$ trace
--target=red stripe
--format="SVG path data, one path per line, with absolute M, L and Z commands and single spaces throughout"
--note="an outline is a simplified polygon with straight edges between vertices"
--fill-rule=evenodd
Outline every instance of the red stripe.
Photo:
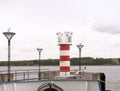
M 63 44 L 61 45 L 60 46 L 60 50 L 70 50 L 70 46 L 69 45 L 65 45 Z
M 60 72 L 69 72 L 70 71 L 70 67 L 68 66 L 63 66 L 61 67 L 60 68 Z
M 70 56 L 60 56 L 60 61 L 70 61 Z

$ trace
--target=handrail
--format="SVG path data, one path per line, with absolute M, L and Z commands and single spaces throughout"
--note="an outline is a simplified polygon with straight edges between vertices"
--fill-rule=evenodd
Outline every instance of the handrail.
M 27 70 L 11 70 L 11 74 L 10 72 L 11 76 L 10 79 L 11 77 L 11 81 L 25 80 L 34 80 L 39 79 L 37 80 L 42 79 L 49 79 L 52 77 L 48 74 L 50 73 L 49 69 L 41 69 L 40 75 L 41 74 L 39 78 L 39 69 L 29 69 Z M 0 71 L 0 81 L 7 81 L 8 75 L 7 71 L 3 70 L 5 71 Z M 42 76 L 43 75 L 45 76 Z

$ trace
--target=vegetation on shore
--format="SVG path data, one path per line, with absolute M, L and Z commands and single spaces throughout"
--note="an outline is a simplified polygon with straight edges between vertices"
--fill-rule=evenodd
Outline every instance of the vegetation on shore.
M 99 58 L 85 57 L 80 58 L 82 59 L 76 58 L 71 58 L 71 65 L 79 65 L 81 62 L 81 65 L 120 65 L 120 58 Z M 45 60 L 41 59 L 40 61 L 38 60 L 27 60 L 15 61 L 11 61 L 10 64 L 12 66 L 35 66 L 39 65 L 40 62 L 40 65 L 50 65 L 54 66 L 55 65 L 59 65 L 59 59 L 43 59 Z M 7 66 L 8 65 L 8 61 L 0 61 L 0 66 Z

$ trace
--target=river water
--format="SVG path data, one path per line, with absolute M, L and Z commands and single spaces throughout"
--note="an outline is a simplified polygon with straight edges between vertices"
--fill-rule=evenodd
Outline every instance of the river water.
M 86 66 L 86 69 L 83 71 L 88 72 L 101 72 L 105 73 L 106 77 L 106 88 L 107 90 L 116 91 L 120 91 L 120 66 Z M 38 66 L 15 66 L 10 68 L 12 69 L 10 70 L 21 70 L 34 69 L 38 69 Z M 59 66 L 41 66 L 41 71 L 42 69 L 53 70 L 59 70 Z M 76 66 L 72 66 L 71 69 L 72 70 L 78 69 L 80 67 Z M 0 67 L 0 71 L 5 70 L 7 70 L 7 67 Z M 85 66 L 82 66 L 83 69 Z

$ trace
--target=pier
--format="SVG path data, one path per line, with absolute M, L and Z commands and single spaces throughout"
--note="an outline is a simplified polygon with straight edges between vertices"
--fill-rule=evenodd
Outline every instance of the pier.
M 92 80 L 100 80 L 105 81 L 105 77 L 104 73 L 94 73 L 86 72 L 82 72 L 81 75 L 77 74 L 76 71 L 77 70 L 70 72 L 72 74 L 69 76 L 65 76 L 61 77 L 59 76 L 60 72 L 58 71 L 50 71 L 46 69 L 45 69 L 39 73 L 41 74 L 39 75 L 38 69 L 33 69 L 35 70 L 31 69 L 33 70 L 16 70 L 12 71 L 11 75 L 10 76 L 10 81 L 22 81 L 22 80 L 26 81 L 24 80 L 28 81 L 32 81 L 36 80 L 35 81 L 40 79 L 43 80 L 47 80 L 62 79 L 80 79 L 85 80 L 83 79 Z M 3 71 L 1 71 L 0 78 L 0 82 L 7 82 L 8 76 L 7 72 Z M 101 82 L 102 88 L 105 89 L 105 83 Z
M 105 91 L 105 83 L 101 82 L 102 81 L 106 82 L 105 81 L 105 77 L 104 73 L 95 73 L 85 72 L 80 75 L 76 73 L 76 70 L 69 73 L 71 74 L 68 76 L 62 76 L 58 75 L 61 73 L 58 71 L 50 71 L 46 69 L 45 69 L 39 73 L 38 69 L 33 69 L 35 70 L 31 69 L 33 70 L 16 70 L 12 71 L 11 75 L 10 76 L 10 81 L 13 82 L 23 82 L 40 81 L 40 85 L 43 82 L 47 81 L 51 81 L 55 82 L 54 81 L 59 83 L 60 82 L 66 83 L 66 80 L 71 83 L 71 82 L 76 81 L 78 80 L 80 84 L 88 84 L 88 83 L 92 84 L 92 82 L 94 82 L 93 84 L 97 84 L 96 81 L 99 81 L 101 83 L 101 87 L 102 91 Z M 2 83 L 7 82 L 8 76 L 7 72 L 3 71 L 3 73 L 1 70 L 0 79 L 0 83 Z M 42 90 L 37 90 L 40 91 Z
M 11 71 L 10 77 L 10 81 L 14 81 L 25 80 L 39 80 L 39 78 L 42 80 L 54 79 L 56 77 L 61 77 L 59 76 L 60 72 L 61 71 L 50 71 L 47 69 L 42 69 L 44 70 L 39 73 L 38 69 L 31 69 L 29 70 L 15 70 Z M 72 76 L 74 78 L 79 78 L 91 80 L 100 80 L 101 79 L 101 75 L 104 75 L 104 73 L 100 73 L 86 72 L 81 72 L 81 74 L 80 76 L 77 72 L 76 74 L 76 70 L 75 70 L 71 72 L 70 71 L 70 76 L 61 76 L 64 77 L 68 77 Z M 7 71 L 0 71 L 0 82 L 4 82 L 7 81 L 8 77 Z

